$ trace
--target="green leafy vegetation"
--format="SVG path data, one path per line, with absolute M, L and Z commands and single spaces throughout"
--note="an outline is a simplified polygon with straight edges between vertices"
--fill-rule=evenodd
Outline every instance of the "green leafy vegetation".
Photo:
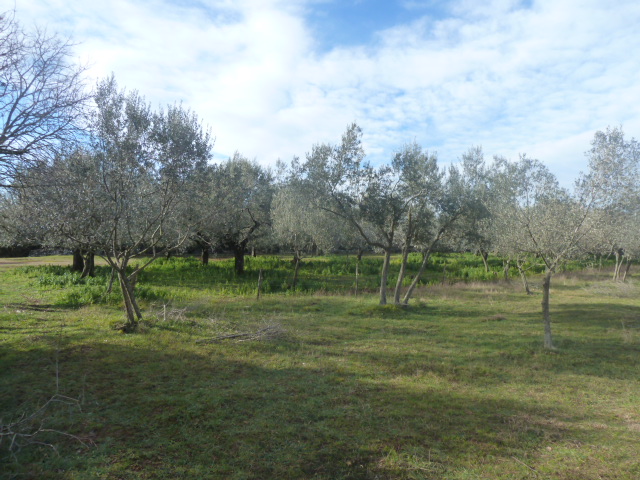
M 157 260 L 138 275 L 136 294 L 143 300 L 171 301 L 186 300 L 207 291 L 215 295 L 232 296 L 256 294 L 259 271 L 263 272 L 262 294 L 300 293 L 311 294 L 320 292 L 329 293 L 355 293 L 356 279 L 356 256 L 334 255 L 308 258 L 301 262 L 298 283 L 294 293 L 292 287 L 294 264 L 289 256 L 269 256 L 247 257 L 245 261 L 245 273 L 240 275 L 235 272 L 233 259 L 218 259 L 202 266 L 195 257 L 177 257 Z M 96 267 L 96 277 L 81 278 L 80 273 L 71 271 L 71 266 L 49 265 L 20 267 L 15 271 L 30 278 L 30 285 L 42 289 L 58 290 L 54 300 L 56 304 L 74 306 L 96 303 L 117 303 L 122 301 L 122 293 L 115 287 L 110 295 L 105 294 L 111 274 L 109 267 L 105 266 Z M 474 254 L 444 254 L 434 254 L 420 285 L 477 281 L 494 281 L 504 277 L 502 260 L 496 257 L 489 257 L 490 271 L 485 271 L 481 258 Z M 358 265 L 358 288 L 360 292 L 373 292 L 379 288 L 379 278 L 382 261 L 382 256 L 364 256 Z M 422 260 L 420 254 L 410 254 L 408 264 L 410 274 L 417 271 Z M 532 261 L 527 265 L 532 273 L 541 273 L 545 267 Z M 565 266 L 567 271 L 583 268 L 583 264 L 577 261 Z M 391 262 L 392 273 L 396 273 L 400 266 L 399 258 Z M 517 278 L 518 272 L 515 267 L 510 267 L 509 272 L 510 277 Z
M 639 477 L 637 434 L 640 430 L 640 334 L 638 285 L 610 282 L 608 270 L 591 269 L 559 273 L 552 288 L 557 352 L 543 349 L 540 313 L 540 277 L 531 278 L 534 295 L 525 296 L 517 279 L 504 283 L 499 258 L 489 264 L 498 274 L 483 282 L 453 273 L 485 271 L 481 260 L 472 255 L 437 255 L 427 281 L 409 306 L 378 305 L 374 294 L 353 295 L 353 257 L 312 258 L 303 262 L 302 292 L 284 290 L 293 268 L 288 258 L 275 257 L 248 258 L 246 275 L 234 276 L 233 261 L 221 260 L 202 267 L 193 259 L 160 260 L 142 273 L 138 285 L 144 319 L 137 334 L 124 335 L 112 328 L 124 318 L 117 295 L 85 303 L 81 292 L 106 289 L 110 270 L 98 267 L 97 278 L 83 283 L 64 267 L 33 267 L 0 270 L 0 345 L 0 410 L 3 424 L 35 410 L 56 392 L 77 400 L 78 404 L 57 404 L 41 419 L 45 428 L 77 437 L 44 431 L 37 440 L 56 446 L 28 444 L 11 456 L 6 437 L 0 444 L 0 469 L 7 478 L 124 479 L 177 478 L 282 479 L 534 479 L 634 479 Z M 268 277 L 280 275 L 273 291 L 258 300 L 254 297 L 258 269 Z M 362 277 L 375 276 L 382 259 L 366 256 L 361 265 Z M 444 265 L 449 279 L 442 283 Z M 77 302 L 67 300 L 76 291 Z

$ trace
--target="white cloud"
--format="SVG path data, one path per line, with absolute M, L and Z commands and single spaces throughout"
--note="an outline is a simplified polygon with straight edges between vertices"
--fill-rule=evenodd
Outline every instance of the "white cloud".
M 521 151 L 540 158 L 562 177 L 570 178 L 583 166 L 583 154 L 594 131 L 622 123 L 630 137 L 640 128 L 640 115 L 633 106 L 640 102 L 640 70 L 632 48 L 640 43 L 640 4 L 634 1 L 618 1 L 614 8 L 598 1 L 540 0 L 527 7 L 517 0 L 495 0 L 487 4 L 465 0 L 448 4 L 452 16 L 438 20 L 426 17 L 377 33 L 375 44 L 339 48 L 320 54 L 303 17 L 309 2 L 203 0 L 203 7 L 178 7 L 159 0 L 95 2 L 75 0 L 32 0 L 17 5 L 18 16 L 24 23 L 37 22 L 71 35 L 80 43 L 78 54 L 92 63 L 91 75 L 102 78 L 113 71 L 121 85 L 138 89 L 156 105 L 182 100 L 212 126 L 219 155 L 230 155 L 237 150 L 266 164 L 304 154 L 314 142 L 337 141 L 348 122 L 356 121 L 364 128 L 366 148 L 375 160 L 386 159 L 405 142 L 416 140 L 431 150 L 437 150 L 444 161 L 456 160 L 470 145 L 482 144 L 487 155 L 500 154 L 513 158 Z M 419 15 L 430 2 L 405 2 Z

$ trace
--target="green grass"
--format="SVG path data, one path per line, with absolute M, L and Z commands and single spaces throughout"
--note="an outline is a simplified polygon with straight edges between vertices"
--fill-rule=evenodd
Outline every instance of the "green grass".
M 420 288 L 411 307 L 377 306 L 375 294 L 351 295 L 349 261 L 343 257 L 309 259 L 305 275 L 334 279 L 319 292 L 293 295 L 284 288 L 255 300 L 254 267 L 275 272 L 279 264 L 283 283 L 293 268 L 284 258 L 249 259 L 247 279 L 237 279 L 223 261 L 201 268 L 192 260 L 161 261 L 139 279 L 145 319 L 139 334 L 122 335 L 112 327 L 124 318 L 117 295 L 91 304 L 66 301 L 70 292 L 104 287 L 108 272 L 87 283 L 47 266 L 0 271 L 0 416 L 4 421 L 32 411 L 56 391 L 56 370 L 60 393 L 79 399 L 79 406 L 56 404 L 42 418 L 46 427 L 76 435 L 91 447 L 87 448 L 71 438 L 50 432 L 40 438 L 57 446 L 59 454 L 44 446 L 25 446 L 12 460 L 5 441 L 0 445 L 0 474 L 7 478 L 120 479 L 196 478 L 211 479 L 640 479 L 640 385 L 640 287 L 610 283 L 605 272 L 567 272 L 556 277 L 552 286 L 552 314 L 557 353 L 543 351 L 539 293 L 524 296 L 518 283 L 468 281 L 441 285 L 443 263 L 433 268 L 431 285 Z M 277 325 L 284 333 L 275 339 L 205 341 L 225 334 L 256 331 L 267 325 Z M 455 260 L 463 271 L 476 259 L 442 255 L 453 273 Z M 369 258 L 371 271 L 365 273 L 375 277 L 378 259 Z

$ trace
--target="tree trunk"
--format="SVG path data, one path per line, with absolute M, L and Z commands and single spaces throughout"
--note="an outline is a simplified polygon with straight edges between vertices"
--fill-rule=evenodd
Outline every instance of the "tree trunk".
M 122 330 L 126 333 L 132 332 L 136 330 L 138 323 L 136 319 L 136 314 L 133 305 L 131 291 L 126 273 L 125 271 L 118 270 L 118 275 L 121 287 L 125 309 L 126 321 Z
M 407 264 L 409 251 L 408 243 L 405 243 L 405 246 L 403 248 L 401 265 L 397 280 L 395 289 L 394 294 L 394 302 L 397 306 L 401 304 L 401 299 L 400 301 L 403 280 L 406 275 Z
M 257 299 L 260 299 L 261 294 L 262 290 L 263 278 L 263 270 L 261 269 L 260 268 L 259 272 L 257 290 Z
M 257 251 L 255 247 L 256 246 L 252 246 L 251 251 L 251 256 L 254 258 L 258 257 L 257 256 Z
M 509 274 L 510 264 L 510 260 L 505 260 L 503 263 L 503 267 L 504 279 L 505 281 L 509 281 Z
M 88 251 L 84 260 L 84 267 L 82 271 L 81 278 L 84 278 L 88 276 L 95 277 L 95 253 L 91 251 Z
M 626 280 L 626 279 L 631 267 L 631 258 L 630 260 L 627 256 L 627 263 L 626 268 L 623 275 L 622 280 L 624 283 Z
M 84 261 L 81 250 L 79 249 L 74 249 L 73 254 L 73 256 L 72 271 L 77 272 L 83 272 L 84 268 Z
M 358 296 L 359 284 L 359 268 L 360 258 L 356 257 L 355 277 L 355 294 L 356 298 Z
M 412 295 L 414 290 L 417 286 L 419 281 L 427 266 L 434 243 L 429 248 L 426 252 L 423 252 L 423 259 L 419 270 L 416 274 L 407 290 L 405 294 L 402 303 L 407 306 Z
M 478 251 L 482 259 L 484 266 L 486 274 L 487 273 L 489 272 L 488 256 L 489 254 L 488 252 L 482 249 L 479 249 Z
M 245 268 L 245 257 L 244 259 L 245 251 L 245 247 L 238 247 L 234 249 L 234 258 L 235 264 L 234 262 L 235 270 L 236 274 L 240 275 L 244 274 Z
M 519 273 L 521 277 L 523 284 L 523 286 L 527 295 L 531 295 L 532 293 L 529 286 L 527 276 L 522 263 L 518 261 L 516 261 L 516 265 Z
M 167 261 L 168 260 L 170 259 L 172 254 L 172 250 L 171 249 L 167 250 L 165 257 Z
M 386 290 L 387 292 L 387 284 L 390 264 L 391 252 L 390 248 L 385 251 L 385 252 L 382 270 L 381 274 L 380 293 L 380 305 L 386 305 L 387 303 Z
M 615 257 L 615 265 L 614 269 L 613 280 L 616 281 L 620 280 L 620 274 L 623 261 L 624 257 L 624 250 L 622 249 L 616 249 L 614 253 Z
M 209 247 L 205 245 L 203 247 L 202 245 L 201 256 L 201 264 L 204 265 L 208 265 L 209 261 Z
M 115 278 L 117 274 L 116 269 L 112 267 L 110 278 L 106 293 L 109 294 L 113 293 L 112 292 L 113 285 Z
M 135 298 L 135 287 L 138 279 L 137 274 L 138 273 L 130 275 L 127 279 L 127 285 L 132 306 L 139 321 L 142 319 L 142 314 L 140 309 Z
M 298 277 L 300 262 L 300 256 L 298 252 L 295 252 L 294 257 L 294 274 L 293 278 L 292 289 L 295 291 L 297 287 Z
M 552 338 L 551 326 L 550 303 L 550 289 L 552 274 L 552 270 L 547 270 L 542 284 L 543 288 L 542 310 L 544 323 L 544 349 L 554 349 Z

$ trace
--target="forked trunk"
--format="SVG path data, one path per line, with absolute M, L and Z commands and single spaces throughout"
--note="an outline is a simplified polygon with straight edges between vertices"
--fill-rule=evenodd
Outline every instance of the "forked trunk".
M 123 268 L 117 268 L 117 272 L 122 292 L 125 309 L 126 321 L 122 330 L 126 333 L 132 332 L 137 329 L 139 321 L 142 320 L 142 314 L 135 298 L 134 292 L 136 280 L 136 275 L 126 276 L 126 266 Z
M 419 270 L 416 274 L 408 288 L 406 292 L 402 301 L 403 305 L 408 305 L 410 299 L 414 291 L 418 284 L 421 277 L 425 270 L 429 260 L 431 252 L 432 246 L 425 252 L 423 252 L 423 259 Z
M 542 309 L 544 325 L 544 349 L 554 349 L 552 338 L 550 307 L 550 288 L 552 275 L 552 271 L 548 270 L 545 275 L 542 286 L 543 290 Z
M 385 252 L 382 270 L 381 274 L 380 295 L 380 305 L 387 305 L 387 295 L 386 297 L 387 289 L 387 284 L 390 265 L 391 251 L 389 247 Z
M 118 271 L 118 276 L 120 283 L 125 308 L 126 320 L 125 324 L 122 330 L 127 333 L 135 331 L 137 327 L 138 323 L 136 319 L 136 314 L 133 306 L 131 294 L 126 273 L 122 271 Z
M 517 267 L 523 283 L 523 286 L 527 295 L 532 295 L 529 285 L 525 270 L 524 271 L 523 265 L 519 262 L 517 262 L 516 265 Z
M 615 264 L 614 268 L 613 279 L 614 281 L 618 281 L 620 277 L 620 272 L 623 260 L 622 250 L 621 249 L 617 249 L 614 253 L 615 257 Z
M 509 281 L 509 274 L 510 264 L 510 260 L 505 260 L 503 263 L 503 269 L 504 279 L 505 281 Z

